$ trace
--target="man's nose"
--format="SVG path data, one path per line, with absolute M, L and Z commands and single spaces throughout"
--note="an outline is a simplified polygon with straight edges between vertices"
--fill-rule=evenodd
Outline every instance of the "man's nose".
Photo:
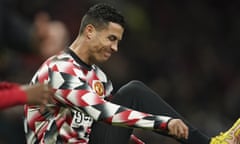
M 115 52 L 119 51 L 118 50 L 118 45 L 119 44 L 116 43 L 112 44 L 111 49 Z

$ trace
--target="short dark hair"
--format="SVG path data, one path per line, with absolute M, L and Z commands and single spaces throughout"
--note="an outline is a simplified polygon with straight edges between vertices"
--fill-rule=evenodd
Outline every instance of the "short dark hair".
M 109 5 L 105 3 L 100 3 L 90 7 L 90 8 L 87 12 L 82 19 L 80 28 L 79 33 L 80 34 L 82 33 L 84 29 L 88 24 L 92 24 L 96 29 L 101 29 L 106 27 L 107 25 L 108 27 L 109 22 L 113 22 L 118 24 L 125 28 L 125 21 L 123 15 L 116 9 Z

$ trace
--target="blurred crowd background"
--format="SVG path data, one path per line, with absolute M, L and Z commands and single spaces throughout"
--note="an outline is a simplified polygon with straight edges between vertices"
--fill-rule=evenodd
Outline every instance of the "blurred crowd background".
M 81 18 L 90 6 L 98 2 L 107 2 L 112 4 L 121 11 L 125 15 L 127 22 L 127 28 L 120 46 L 118 54 L 113 55 L 110 61 L 101 66 L 112 80 L 116 91 L 123 84 L 133 79 L 141 80 L 153 89 L 189 121 L 198 128 L 208 135 L 213 136 L 229 128 L 240 115 L 238 102 L 240 102 L 240 74 L 239 70 L 240 60 L 240 1 L 234 0 L 223 1 L 213 0 L 122 0 L 0 0 L 0 80 L 16 82 L 24 84 L 28 83 L 37 69 L 46 58 L 66 48 L 74 40 L 78 33 Z M 0 111 L 0 144 L 25 144 L 23 121 L 23 107 L 20 106 L 9 109 Z M 148 144 L 178 144 L 173 140 L 160 136 L 152 132 L 145 132 L 136 129 L 135 133 Z

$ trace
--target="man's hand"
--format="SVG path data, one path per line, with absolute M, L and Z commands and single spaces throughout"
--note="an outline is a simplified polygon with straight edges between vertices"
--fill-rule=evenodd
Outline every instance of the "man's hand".
M 173 119 L 169 121 L 168 126 L 169 134 L 177 137 L 178 138 L 183 138 L 188 139 L 188 137 L 189 133 L 188 128 L 184 122 L 182 120 L 178 119 Z
M 22 86 L 22 89 L 26 92 L 27 96 L 27 104 L 28 104 L 45 105 L 51 103 L 52 101 L 53 96 L 53 92 L 49 85 L 45 84 L 36 84 L 32 85 L 28 85 Z

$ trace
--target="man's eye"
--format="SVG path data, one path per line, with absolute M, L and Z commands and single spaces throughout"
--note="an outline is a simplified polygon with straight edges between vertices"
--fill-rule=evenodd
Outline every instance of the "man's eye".
M 114 36 L 110 36 L 107 38 L 111 41 L 115 41 L 117 38 Z

